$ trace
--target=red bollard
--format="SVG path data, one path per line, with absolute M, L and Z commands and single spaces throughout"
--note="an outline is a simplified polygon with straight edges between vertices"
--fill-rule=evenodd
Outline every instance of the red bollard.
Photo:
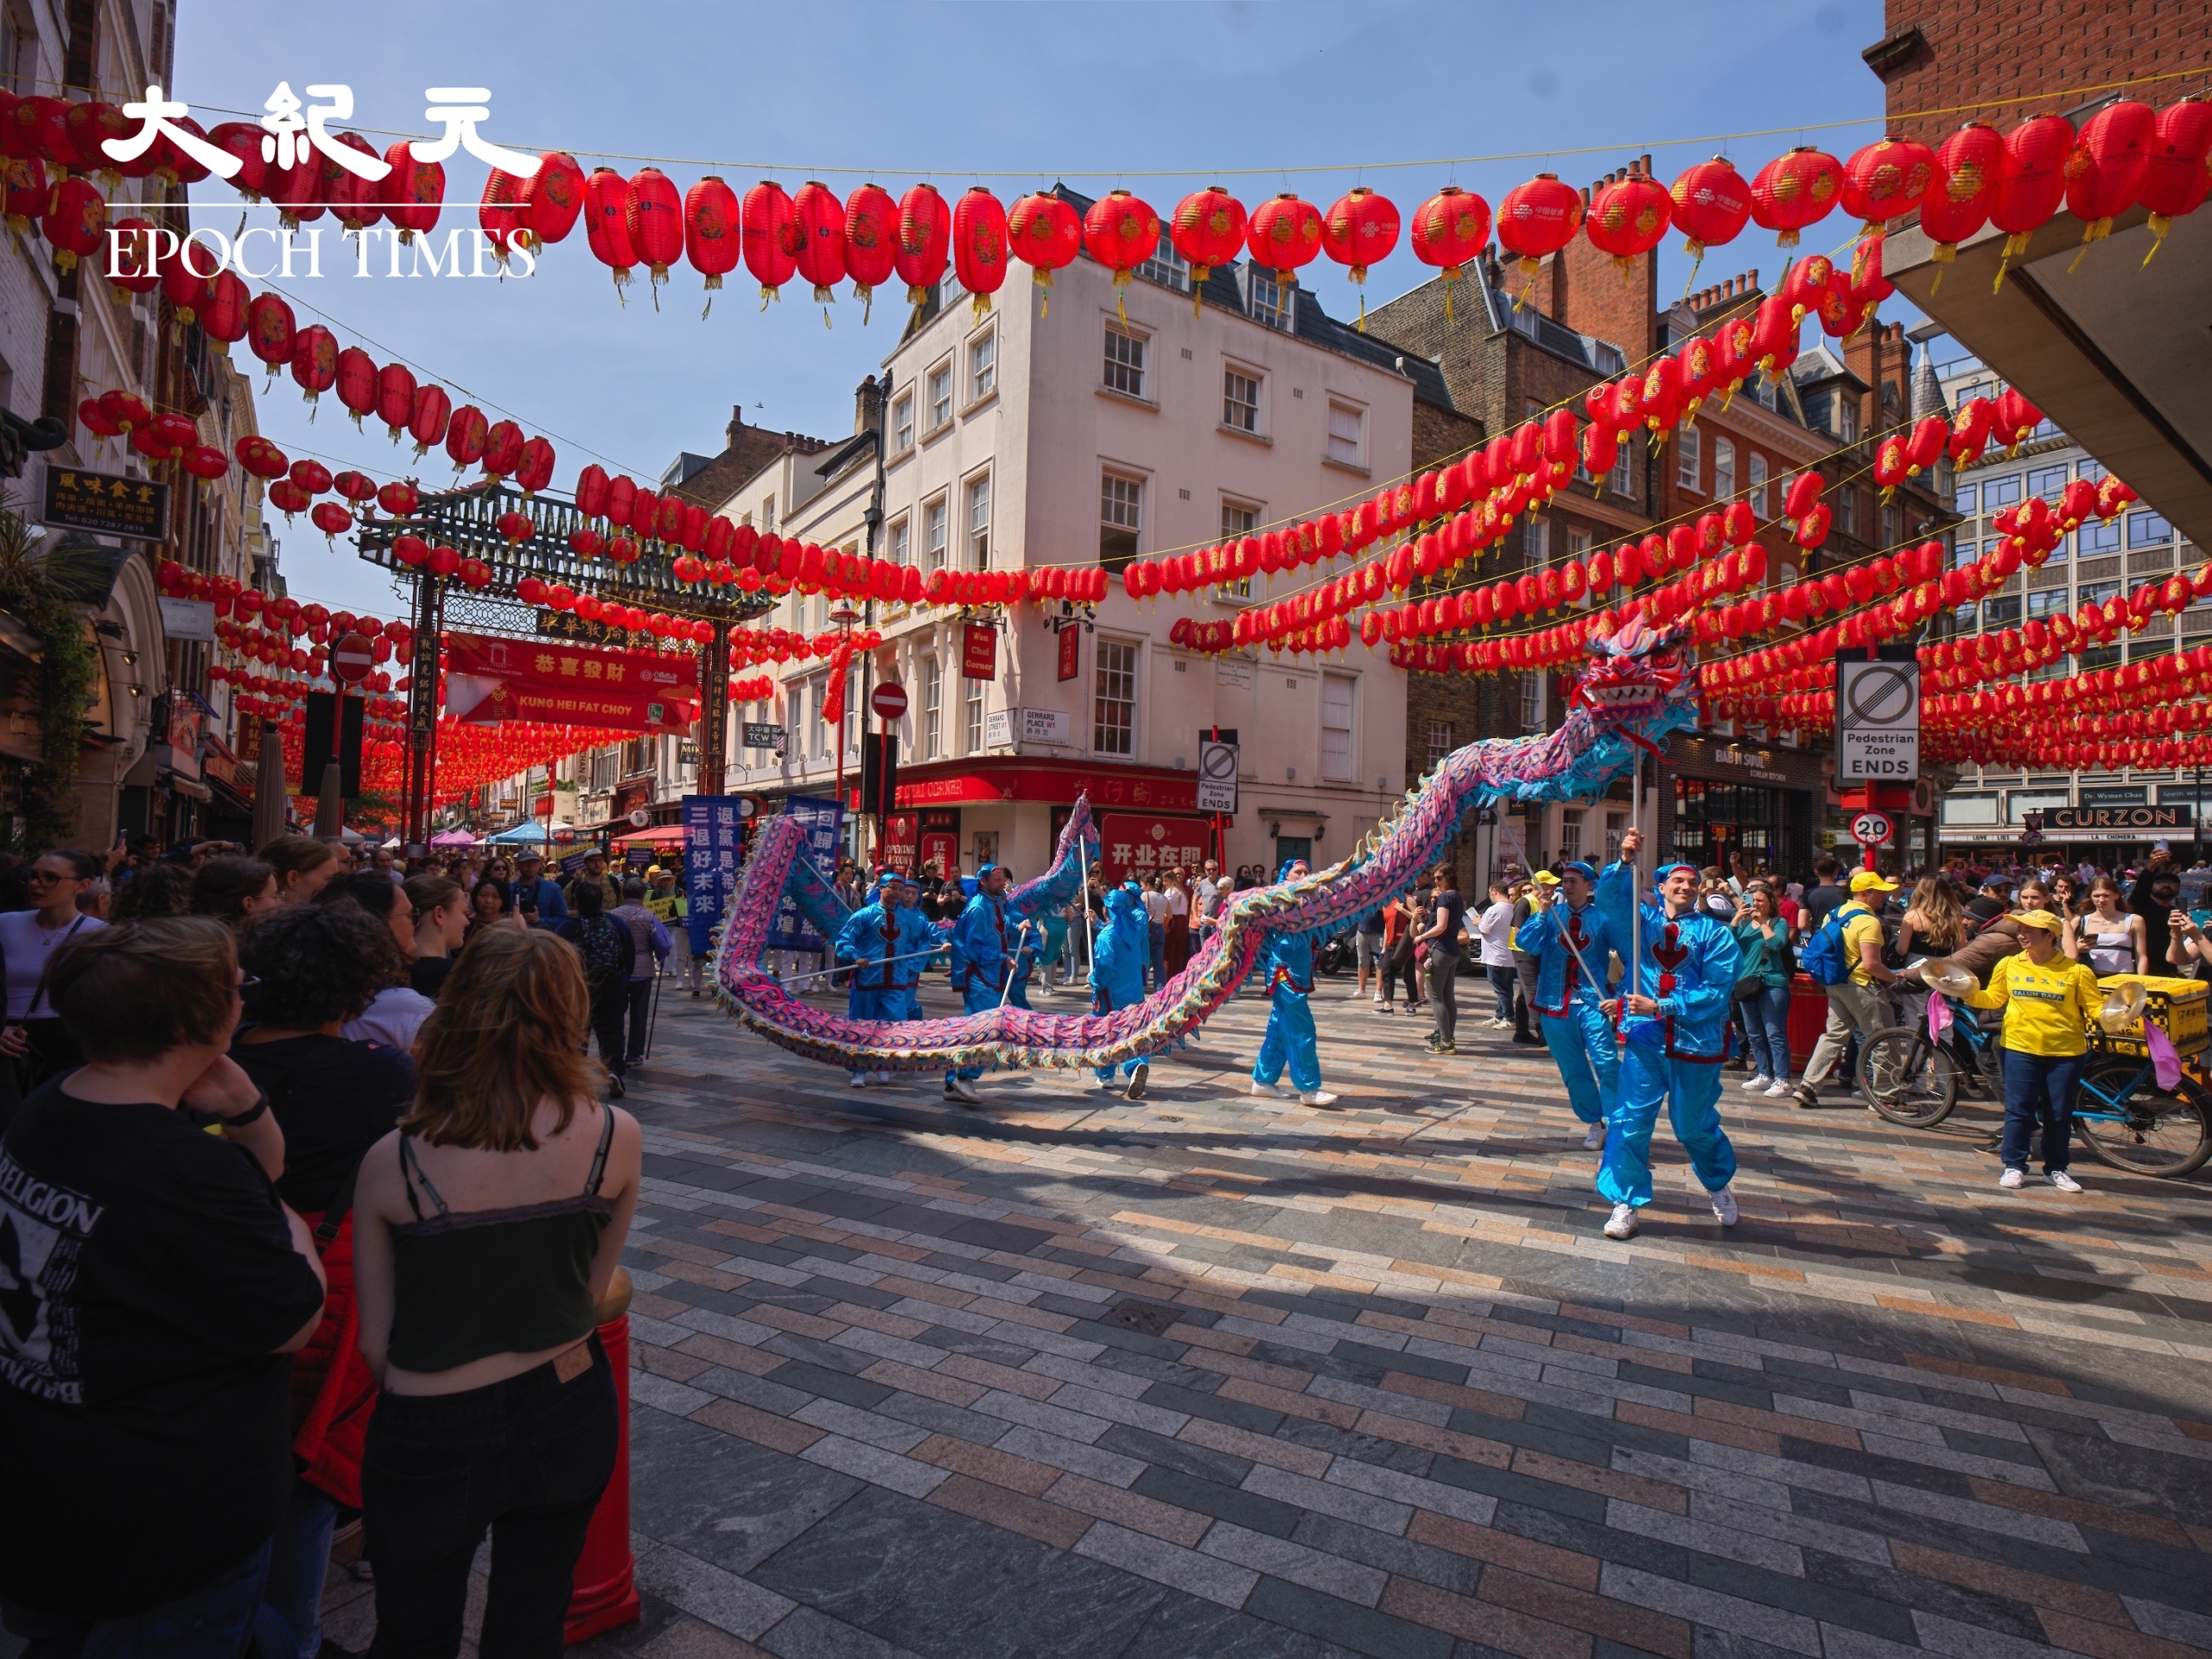
M 618 1268 L 607 1297 L 596 1311 L 601 1317 L 597 1332 L 613 1373 L 619 1403 L 620 1438 L 613 1471 L 595 1510 L 573 1576 L 571 1599 L 564 1624 L 564 1643 L 573 1644 L 641 1618 L 641 1603 L 634 1583 L 634 1560 L 630 1543 L 630 1399 L 627 1310 L 633 1290 L 626 1270 Z

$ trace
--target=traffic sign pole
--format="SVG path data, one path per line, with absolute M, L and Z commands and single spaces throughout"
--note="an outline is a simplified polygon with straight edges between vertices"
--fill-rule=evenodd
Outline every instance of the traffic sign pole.
M 887 842 L 887 823 L 893 804 L 890 760 L 890 743 L 893 722 L 905 715 L 909 702 L 902 683 L 888 679 L 874 688 L 870 696 L 871 707 L 881 722 L 880 757 L 876 772 L 880 799 L 876 804 L 876 862 L 880 865 Z M 863 811 L 868 810 L 870 804 L 864 800 L 860 804 Z

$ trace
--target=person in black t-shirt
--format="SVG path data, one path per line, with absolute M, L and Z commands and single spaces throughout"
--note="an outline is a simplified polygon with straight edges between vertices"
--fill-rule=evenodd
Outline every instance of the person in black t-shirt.
M 284 1652 L 291 1637 L 262 1605 L 272 1546 L 293 1482 L 288 1357 L 309 1341 L 322 1315 L 323 1278 L 306 1224 L 279 1199 L 272 1182 L 285 1170 L 284 1135 L 258 1090 L 225 1053 L 239 1016 L 238 962 L 229 931 L 210 918 L 152 919 L 92 934 L 54 965 L 48 995 L 88 1063 L 49 1082 L 26 1101 L 0 1144 L 0 1614 L 34 1653 L 137 1652 L 157 1640 L 176 1656 L 239 1654 L 257 1636 L 268 1652 Z
M 1815 861 L 1815 883 L 1806 891 L 1801 904 L 1801 934 L 1807 938 L 1817 930 L 1828 912 L 1848 901 L 1849 896 L 1840 861 L 1832 855 L 1824 854 Z
M 1456 979 L 1463 955 L 1460 937 L 1467 909 L 1457 889 L 1456 874 L 1451 864 L 1439 865 L 1434 876 L 1433 920 L 1420 937 L 1427 947 L 1424 974 L 1438 1028 L 1428 1046 L 1432 1052 L 1445 1054 L 1456 1053 Z

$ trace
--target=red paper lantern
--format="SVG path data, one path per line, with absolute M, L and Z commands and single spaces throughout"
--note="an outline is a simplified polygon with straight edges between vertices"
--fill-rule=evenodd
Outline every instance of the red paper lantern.
M 2072 125 L 2064 117 L 2048 115 L 2033 118 L 2010 130 L 2005 136 L 2005 162 L 1990 207 L 1989 221 L 2008 235 L 2001 257 L 2005 263 L 2026 251 L 2032 232 L 2055 214 L 2067 190 L 2066 168 L 2075 135 Z M 2002 283 L 2003 264 L 1997 281 Z
M 684 252 L 690 265 L 702 275 L 704 289 L 710 293 L 722 288 L 722 277 L 735 267 L 741 258 L 740 206 L 734 193 L 720 176 L 709 175 L 694 185 L 683 198 Z
M 488 427 L 486 432 L 481 462 L 486 476 L 496 482 L 514 473 L 519 466 L 525 439 L 518 426 L 512 420 L 503 420 Z
M 457 471 L 474 463 L 482 458 L 490 423 L 483 413 L 473 405 L 465 405 L 453 412 L 447 428 L 445 448 Z
M 1449 185 L 1415 210 L 1410 240 L 1411 250 L 1421 263 L 1440 268 L 1445 284 L 1447 321 L 1450 317 L 1451 284 L 1460 279 L 1463 267 L 1478 258 L 1490 239 L 1491 224 L 1490 207 L 1481 196 Z
M 311 521 L 330 538 L 352 529 L 353 523 L 352 515 L 343 507 L 334 502 L 324 502 L 315 505 L 310 516 Z
M 780 289 L 795 274 L 798 236 L 790 198 L 775 181 L 762 181 L 746 194 L 741 209 L 741 238 L 743 256 L 747 270 L 760 284 L 762 308 L 779 296 Z
M 385 512 L 396 518 L 409 518 L 414 514 L 420 505 L 420 493 L 410 485 L 403 481 L 395 481 L 383 485 L 376 493 L 378 505 Z
M 400 139 L 389 145 L 383 157 L 391 170 L 377 186 L 385 218 L 397 227 L 399 242 L 410 245 L 417 232 L 426 234 L 435 229 L 441 213 L 445 184 L 443 168 L 440 162 L 418 161 L 413 156 L 410 140 Z M 250 141 L 257 151 L 257 128 L 249 127 Z
M 1279 283 L 1286 286 L 1295 284 L 1297 271 L 1319 254 L 1323 238 L 1319 210 L 1294 193 L 1283 192 L 1259 205 L 1252 213 L 1246 229 L 1246 243 L 1255 264 L 1272 271 Z
M 1177 251 L 1192 267 L 1194 315 L 1211 270 L 1232 264 L 1243 245 L 1248 217 L 1241 202 L 1217 185 L 1188 194 L 1177 206 L 1169 226 L 1170 238 Z
M 524 442 L 514 471 L 515 482 L 527 494 L 534 494 L 550 484 L 556 462 L 556 452 L 550 442 L 543 436 L 531 436 Z
M 414 456 L 419 460 L 431 447 L 447 437 L 452 409 L 449 397 L 440 385 L 426 385 L 418 387 L 415 395 L 413 412 L 409 423 L 409 434 L 415 441 Z
M 1592 246 L 1608 256 L 1624 279 L 1632 276 L 1635 260 L 1655 248 L 1663 238 L 1672 219 L 1672 200 L 1668 191 L 1646 175 L 1632 174 L 1598 188 L 1592 198 L 1583 231 Z
M 242 164 L 228 182 L 251 203 L 261 200 L 267 187 L 268 165 L 261 152 L 261 144 L 267 135 L 257 122 L 235 121 L 221 123 L 205 134 L 213 146 L 238 160 Z M 4 134 L 0 134 L 0 153 L 14 154 L 6 148 Z M 399 146 L 403 147 L 410 141 L 402 140 Z
M 4 180 L 4 208 L 9 228 L 20 234 L 28 234 L 33 220 L 42 219 L 49 204 L 51 192 L 42 157 L 35 156 L 25 159 L 15 159 L 11 167 L 0 167 L 0 180 Z
M 534 249 L 561 242 L 569 234 L 586 203 L 586 177 L 577 162 L 567 154 L 556 151 L 541 156 L 537 171 L 522 182 L 519 194 L 520 230 L 518 236 L 524 246 Z
M 672 182 L 657 168 L 645 166 L 629 181 L 624 200 L 624 224 L 632 249 L 648 267 L 650 285 L 656 287 L 666 281 L 669 268 L 683 255 L 684 245 L 683 207 Z
M 1519 257 L 1520 270 L 1530 284 L 1522 299 L 1530 292 L 1542 258 L 1564 248 L 1581 226 L 1584 207 L 1580 193 L 1547 172 L 1509 192 L 1499 206 L 1496 233 L 1501 245 Z
M 947 266 L 953 215 L 940 194 L 928 184 L 917 184 L 900 197 L 897 228 L 897 251 L 893 269 L 899 278 L 908 284 L 908 302 L 919 308 L 928 298 L 928 290 L 941 282 Z
M 2195 95 L 2159 111 L 2155 125 L 2150 155 L 2136 200 L 2148 210 L 2153 245 L 2145 264 L 2168 234 L 2172 219 L 2195 211 L 2212 188 L 2212 168 L 2208 168 L 2207 155 L 2212 153 L 2212 103 Z
M 952 213 L 951 237 L 953 264 L 962 283 L 973 297 L 973 313 L 978 319 L 991 308 L 990 296 L 1002 285 L 1007 270 L 1007 228 L 1004 207 L 987 188 L 976 184 L 963 194 Z
M 1051 192 L 1028 194 L 1017 200 L 1007 213 L 1008 245 L 1013 256 L 1033 267 L 1033 284 L 1048 289 L 1052 284 L 1052 273 L 1069 265 L 1082 249 L 1084 238 L 1084 224 L 1071 205 Z M 1042 303 L 1048 308 L 1049 298 Z
M 794 259 L 798 274 L 813 286 L 813 300 L 825 305 L 834 301 L 834 285 L 845 278 L 844 208 L 827 186 L 818 181 L 808 181 L 793 199 Z
M 1987 220 L 2006 166 L 2004 139 L 1990 124 L 1970 121 L 1944 141 L 1935 155 L 1935 177 L 1920 208 L 1922 231 L 1936 244 L 1932 257 L 1941 264 L 1955 261 L 1957 244 L 1975 234 Z
M 79 259 L 97 255 L 107 226 L 107 204 L 99 191 L 84 177 L 69 177 L 55 187 L 48 209 L 41 222 L 41 232 L 54 251 L 54 263 L 61 272 L 72 272 Z
M 111 288 L 124 295 L 143 295 L 154 292 L 162 285 L 162 275 L 151 258 L 152 238 L 156 228 L 146 219 L 134 216 L 116 221 L 109 229 L 110 254 L 100 268 Z
M 1094 202 L 1081 220 L 1083 245 L 1091 256 L 1113 271 L 1113 281 L 1117 290 L 1127 288 L 1136 267 L 1152 257 L 1160 238 L 1161 223 L 1149 205 L 1126 190 L 1114 190 L 1107 197 Z M 1117 291 L 1117 308 L 1122 303 Z M 1126 322 L 1126 309 L 1121 315 Z
M 1860 219 L 1870 235 L 1920 206 L 1937 176 L 1933 152 L 1919 140 L 1889 134 L 1856 151 L 1844 168 L 1840 199 L 1846 213 Z
M 1777 246 L 1798 246 L 1802 230 L 1825 217 L 1835 205 L 1842 187 L 1842 168 L 1836 158 L 1812 146 L 1799 146 L 1768 163 L 1752 181 L 1752 218 L 1764 228 L 1777 231 Z
M 628 181 L 612 168 L 595 168 L 586 181 L 584 208 L 588 243 L 594 256 L 609 268 L 618 293 L 627 285 L 639 256 L 628 224 Z
M 1731 242 L 1740 233 L 1752 210 L 1750 188 L 1728 158 L 1718 156 L 1688 168 L 1676 178 L 1670 189 L 1674 224 L 1686 233 L 1685 249 L 1699 262 L 1706 248 Z
M 2157 118 L 2145 104 L 2124 99 L 2101 109 L 2082 125 L 2065 163 L 2067 210 L 2085 224 L 2084 244 L 2109 236 L 2112 219 L 2133 205 L 2151 161 Z
M 1348 280 L 1363 287 L 1370 267 L 1389 257 L 1397 245 L 1402 226 L 1399 212 L 1392 202 L 1368 187 L 1359 185 L 1340 199 L 1329 210 L 1323 221 L 1322 250 L 1332 260 L 1348 268 Z M 1363 293 L 1360 298 L 1363 320 Z
M 373 498 L 378 490 L 375 481 L 365 474 L 356 470 L 348 470 L 336 475 L 333 481 L 333 487 L 349 502 L 359 503 Z
M 333 333 L 321 325 L 311 325 L 295 334 L 290 365 L 292 376 L 311 404 L 317 404 L 321 393 L 335 385 L 340 349 Z
M 854 295 L 863 301 L 865 324 L 871 310 L 873 290 L 893 276 L 898 251 L 898 207 L 886 190 L 871 182 L 855 188 L 846 201 L 844 231 L 848 273 L 854 283 Z
M 510 245 L 518 233 L 526 234 L 520 200 L 523 180 L 495 166 L 488 173 L 479 207 L 480 227 L 492 245 L 496 260 L 503 269 L 507 262 Z
M 379 399 L 378 368 L 367 353 L 357 346 L 345 348 L 337 354 L 335 367 L 335 387 L 340 402 L 346 409 L 358 429 L 362 416 L 377 411 Z

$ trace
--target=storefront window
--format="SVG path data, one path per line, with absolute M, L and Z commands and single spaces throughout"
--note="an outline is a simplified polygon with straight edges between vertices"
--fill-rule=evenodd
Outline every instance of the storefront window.
M 1675 804 L 1674 852 L 1702 865 L 1726 865 L 1732 855 L 1740 850 L 1756 861 L 1769 859 L 1779 846 L 1778 793 L 1763 787 L 1677 777 L 1674 780 Z

